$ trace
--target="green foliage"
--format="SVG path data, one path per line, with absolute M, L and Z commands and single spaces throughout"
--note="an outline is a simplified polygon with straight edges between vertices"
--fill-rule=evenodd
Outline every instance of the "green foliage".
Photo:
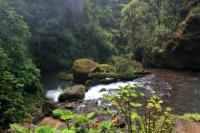
M 70 111 L 68 110 L 64 110 L 63 114 L 62 114 L 60 119 L 63 120 L 65 120 L 66 121 L 74 118 L 74 114 Z
M 191 16 L 196 15 L 200 15 L 200 6 L 199 6 L 192 8 L 192 10 L 190 12 L 190 14 Z M 199 4 L 198 3 L 198 5 L 199 5 Z
M 18 124 L 10 124 L 10 128 L 13 133 L 31 133 L 33 132 L 29 130 L 29 129 L 22 126 Z
M 105 64 L 100 64 L 100 66 L 99 64 L 100 72 L 107 73 L 114 73 L 115 72 L 115 68 L 111 65 Z
M 114 45 L 113 40 L 114 36 L 111 31 L 110 28 L 114 29 L 113 23 L 114 19 L 113 17 L 114 13 L 112 8 L 108 7 L 113 4 L 110 2 L 109 6 L 105 3 L 98 2 L 97 0 L 90 0 L 76 1 L 75 5 L 73 0 L 60 0 L 59 2 L 52 0 L 35 1 L 19 0 L 9 0 L 10 4 L 14 7 L 18 13 L 22 15 L 30 27 L 32 35 L 30 41 L 30 51 L 35 63 L 43 70 L 46 70 L 56 68 L 69 68 L 75 59 L 80 58 L 90 58 L 95 59 L 99 61 L 105 61 L 117 51 Z
M 87 118 L 92 119 L 94 117 L 96 113 L 95 112 L 91 112 L 87 114 Z
M 62 133 L 77 133 L 73 130 L 68 130 L 66 129 L 61 132 Z
M 40 126 L 36 128 L 35 133 L 55 133 L 56 131 L 57 130 L 53 128 L 48 126 Z
M 53 117 L 58 118 L 63 120 L 67 120 L 72 119 L 74 115 L 73 114 L 70 110 L 58 109 L 57 109 L 53 110 L 52 114 L 53 112 Z
M 6 0 L 1 0 L 0 3 L 0 44 L 0 125 L 4 127 L 11 123 L 21 121 L 28 113 L 31 110 L 27 107 L 39 102 L 40 98 L 38 97 L 41 93 L 42 89 L 40 88 L 39 77 L 40 72 L 28 57 L 27 47 L 27 40 L 29 39 L 30 35 L 29 29 L 27 25 L 23 20 L 23 17 L 17 14 L 8 4 Z M 38 98 L 34 103 L 27 103 L 28 100 L 26 98 L 31 94 Z
M 100 126 L 101 128 L 101 132 L 109 132 L 114 131 L 114 127 L 112 123 L 113 122 L 107 121 L 102 121 Z
M 141 64 L 128 58 L 120 57 L 122 56 L 113 56 L 112 58 L 113 62 L 112 60 L 113 68 L 115 69 L 116 73 L 128 75 L 132 75 L 136 72 L 142 72 L 143 70 L 143 68 Z
M 178 118 L 188 120 L 200 121 L 200 114 L 196 113 L 187 113 L 183 115 L 178 117 Z
M 180 12 L 187 2 L 187 0 L 182 0 L 184 1 L 179 0 L 175 2 L 172 0 L 164 0 L 166 1 L 160 0 L 130 0 L 130 2 L 125 6 L 124 7 L 121 12 L 122 16 L 121 25 L 122 36 L 127 43 L 126 44 L 126 49 L 135 54 L 137 48 L 144 48 L 146 51 L 146 48 L 150 49 L 150 51 L 156 47 L 162 48 L 173 36 L 175 32 L 177 27 L 181 20 L 181 17 L 179 16 Z M 145 61 L 149 61 L 149 59 L 146 59 L 150 55 L 145 55 L 144 59 L 145 59 L 144 63 Z
M 135 85 L 136 86 L 132 87 L 129 85 L 119 90 L 114 94 L 110 95 L 106 94 L 104 94 L 104 98 L 111 102 L 112 105 L 118 107 L 118 114 L 122 114 L 124 116 L 128 131 L 137 131 L 142 133 L 148 131 L 158 133 L 170 133 L 173 127 L 173 118 L 170 114 L 171 109 L 169 108 L 165 108 L 167 109 L 163 110 L 162 105 L 163 101 L 153 92 L 152 91 L 152 96 L 149 101 L 148 99 L 147 105 L 141 103 L 141 99 L 144 99 L 145 97 L 144 93 L 142 91 L 142 87 Z M 142 115 L 137 111 L 139 110 L 143 110 L 146 112 Z M 137 123 L 139 124 L 134 124 Z

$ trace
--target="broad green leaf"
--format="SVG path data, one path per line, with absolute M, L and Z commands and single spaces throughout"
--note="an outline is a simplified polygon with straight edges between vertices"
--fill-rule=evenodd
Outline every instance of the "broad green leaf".
M 65 129 L 60 133 L 76 133 L 76 131 L 74 130 L 69 130 Z
M 95 112 L 91 112 L 87 114 L 87 117 L 90 119 L 94 117 L 96 113 Z
M 56 129 L 49 126 L 40 126 L 36 128 L 35 133 L 55 133 Z
M 131 103 L 130 104 L 134 107 L 141 107 L 143 105 L 141 103 L 133 102 Z
M 162 116 L 158 119 L 157 123 L 154 133 L 161 133 L 162 129 L 165 123 L 166 117 L 167 116 Z

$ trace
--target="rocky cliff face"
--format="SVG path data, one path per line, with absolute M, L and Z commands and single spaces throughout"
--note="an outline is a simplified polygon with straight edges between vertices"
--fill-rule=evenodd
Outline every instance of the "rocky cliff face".
M 179 26 L 173 39 L 167 43 L 164 49 L 160 52 L 159 52 L 151 58 L 151 59 L 153 63 L 149 65 L 160 67 L 182 69 L 200 71 L 200 4 L 194 6 L 190 11 L 186 18 Z
M 173 40 L 170 41 L 167 45 L 164 51 L 164 58 L 167 62 L 168 63 L 168 67 L 179 68 L 187 69 L 198 70 L 200 71 L 200 6 L 196 6 L 198 7 L 193 8 L 186 18 L 180 25 Z

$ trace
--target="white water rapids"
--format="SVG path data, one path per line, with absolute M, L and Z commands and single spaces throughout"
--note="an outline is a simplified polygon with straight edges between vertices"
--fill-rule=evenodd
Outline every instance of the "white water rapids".
M 133 85 L 137 83 L 138 82 L 133 81 L 129 81 L 125 82 L 120 82 L 112 83 L 105 85 L 102 84 L 93 86 L 90 88 L 89 89 L 85 94 L 85 96 L 84 100 L 92 100 L 101 98 L 103 94 L 107 94 L 110 90 L 115 90 L 121 88 L 119 87 L 124 87 L 128 85 L 135 86 Z M 51 99 L 55 101 L 56 102 L 58 102 L 58 98 L 59 96 L 63 91 L 59 85 L 58 88 L 54 90 L 51 90 L 47 91 L 46 96 L 49 99 Z M 100 91 L 103 89 L 104 89 L 104 91 Z
M 63 92 L 63 88 L 62 90 L 60 86 L 58 86 L 58 88 L 54 90 L 51 90 L 47 91 L 46 96 L 46 98 L 54 100 L 56 102 L 58 102 L 59 95 Z

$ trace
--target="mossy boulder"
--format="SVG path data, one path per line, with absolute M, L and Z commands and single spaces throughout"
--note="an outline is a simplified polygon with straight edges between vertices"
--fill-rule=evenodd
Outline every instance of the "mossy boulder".
M 76 83 L 85 83 L 85 82 L 88 78 L 88 74 L 92 72 L 98 71 L 99 69 L 99 64 L 89 59 L 77 59 L 79 60 L 75 60 L 73 64 L 72 71 L 73 69 L 73 79 L 74 77 L 73 81 Z
M 77 85 L 73 86 L 64 90 L 64 92 L 60 94 L 59 99 L 58 97 L 59 102 L 70 101 L 77 101 L 83 99 L 85 94 L 86 88 L 84 85 Z

